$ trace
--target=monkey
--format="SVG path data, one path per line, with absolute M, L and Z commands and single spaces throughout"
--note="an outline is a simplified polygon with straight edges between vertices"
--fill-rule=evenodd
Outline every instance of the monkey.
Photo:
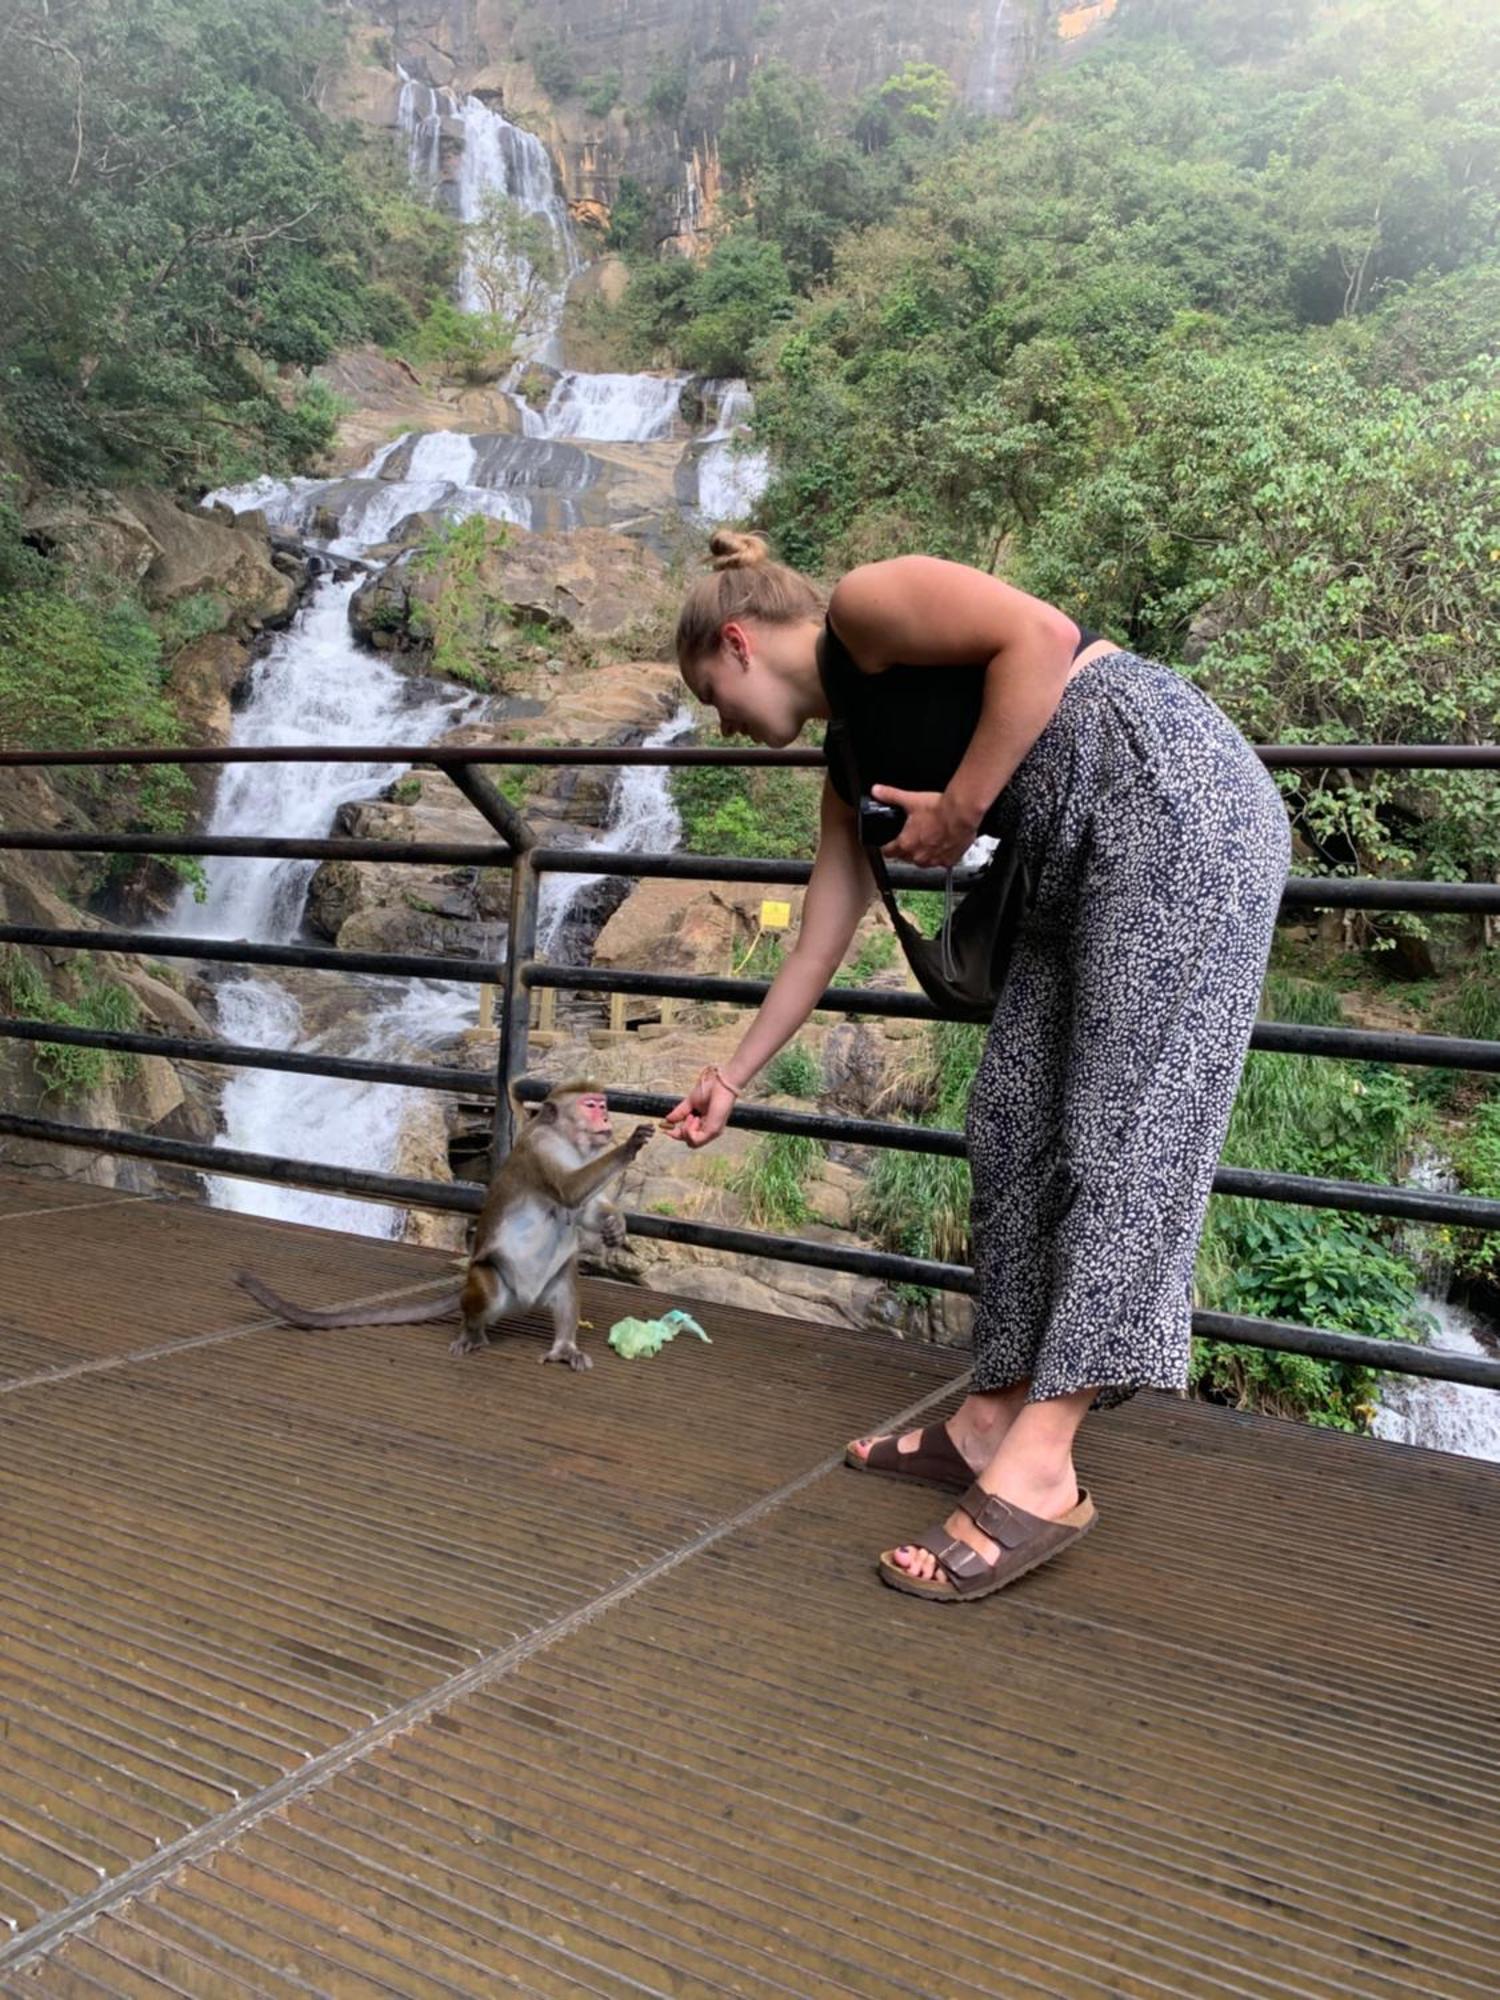
M 556 1084 L 539 1106 L 530 1111 L 510 1088 L 516 1138 L 491 1183 L 477 1223 L 472 1251 L 462 1286 L 438 1299 L 415 1306 L 396 1305 L 369 1311 L 320 1311 L 289 1303 L 250 1273 L 236 1272 L 236 1282 L 262 1305 L 295 1327 L 312 1330 L 425 1322 L 461 1312 L 461 1329 L 449 1352 L 464 1356 L 488 1345 L 488 1329 L 505 1316 L 540 1304 L 551 1313 L 554 1340 L 542 1360 L 580 1371 L 593 1365 L 577 1344 L 579 1231 L 592 1230 L 613 1247 L 626 1239 L 625 1217 L 601 1192 L 634 1161 L 653 1133 L 645 1122 L 616 1144 L 607 1100 L 597 1084 L 582 1079 Z

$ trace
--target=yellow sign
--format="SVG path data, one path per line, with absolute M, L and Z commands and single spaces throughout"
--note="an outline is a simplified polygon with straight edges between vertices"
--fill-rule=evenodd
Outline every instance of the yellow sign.
M 760 918 L 760 926 L 763 931 L 785 931 L 791 926 L 791 902 L 764 900 L 761 905 Z

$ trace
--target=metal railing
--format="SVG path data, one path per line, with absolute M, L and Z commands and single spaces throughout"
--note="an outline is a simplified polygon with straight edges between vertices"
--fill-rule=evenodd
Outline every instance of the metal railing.
M 0 1017 L 0 1038 L 403 1086 L 494 1101 L 493 1140 L 496 1158 L 511 1142 L 509 1085 L 523 1100 L 543 1096 L 546 1085 L 526 1078 L 531 991 L 548 988 L 755 1006 L 768 988 L 758 980 L 543 964 L 536 956 L 539 881 L 546 872 L 794 886 L 808 881 L 810 862 L 672 854 L 628 854 L 540 846 L 526 821 L 484 775 L 486 766 L 821 766 L 817 750 L 384 746 L 3 752 L 0 767 L 348 762 L 425 766 L 443 771 L 499 838 L 491 842 L 393 842 L 353 838 L 293 839 L 0 830 L 0 851 L 366 861 L 510 870 L 507 948 L 503 962 L 90 928 L 0 923 L 0 945 L 435 979 L 498 987 L 502 999 L 496 1073 L 278 1051 L 203 1039 L 75 1027 L 28 1019 Z M 441 1183 L 0 1111 L 0 1135 L 195 1170 L 462 1214 L 477 1213 L 485 1191 L 473 1182 Z M 626 1220 L 633 1235 L 963 1293 L 974 1291 L 974 1273 L 962 1265 L 670 1217 L 631 1213 Z M 1475 1229 L 1500 1229 L 1500 1202 L 1465 1195 L 1220 1166 L 1213 1184 L 1218 1194 Z M 1199 1311 L 1194 1334 L 1206 1338 L 1500 1389 L 1500 1362 L 1251 1317 Z M 1454 1037 L 1260 1022 L 1251 1046 L 1277 1053 L 1500 1073 L 1500 1043 Z M 1284 909 L 1368 909 L 1500 914 L 1500 885 L 1290 877 Z M 733 1122 L 748 1130 L 961 1158 L 963 1136 L 953 1130 L 740 1103 Z M 1500 769 L 1500 746 L 1297 746 L 1261 749 L 1266 764 L 1286 768 Z M 941 1012 L 917 991 L 832 987 L 819 1009 L 886 1018 L 940 1020 Z M 610 1103 L 625 1112 L 660 1116 L 676 1099 L 652 1093 L 610 1089 Z M 911 867 L 891 869 L 898 886 L 933 887 L 943 878 Z

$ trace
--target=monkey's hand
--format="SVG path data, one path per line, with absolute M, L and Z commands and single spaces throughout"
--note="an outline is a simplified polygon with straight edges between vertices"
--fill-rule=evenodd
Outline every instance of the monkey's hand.
M 627 1239 L 627 1225 L 623 1214 L 616 1208 L 610 1207 L 600 1219 L 598 1227 L 601 1240 L 607 1247 L 614 1248 L 620 1247 Z
M 648 1122 L 644 1122 L 637 1125 L 626 1140 L 627 1158 L 632 1160 L 639 1155 L 654 1134 L 655 1126 Z

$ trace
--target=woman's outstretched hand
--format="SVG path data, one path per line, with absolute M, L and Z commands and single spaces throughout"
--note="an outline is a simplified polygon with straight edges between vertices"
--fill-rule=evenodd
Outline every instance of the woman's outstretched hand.
M 921 867 L 948 868 L 956 866 L 977 836 L 979 821 L 957 806 L 948 793 L 912 792 L 878 784 L 871 788 L 874 799 L 904 808 L 908 819 L 899 837 L 881 850 L 888 860 L 905 861 Z
M 734 1106 L 735 1094 L 709 1070 L 705 1070 L 682 1100 L 665 1116 L 664 1129 L 670 1137 L 684 1142 L 694 1149 L 708 1145 L 724 1130 Z

